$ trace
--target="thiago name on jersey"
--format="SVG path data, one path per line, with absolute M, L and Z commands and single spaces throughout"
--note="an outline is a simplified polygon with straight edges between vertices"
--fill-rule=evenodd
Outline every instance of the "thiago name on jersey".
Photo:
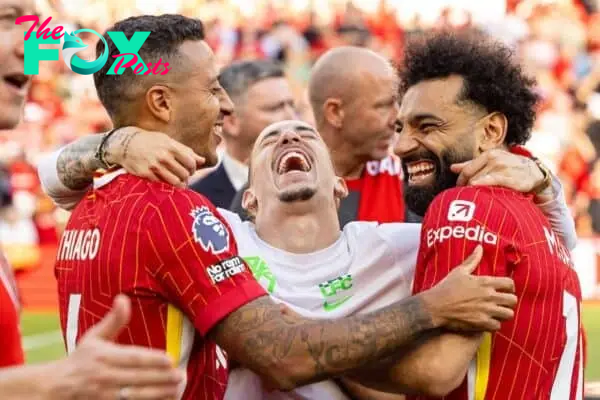
M 67 261 L 78 261 L 93 260 L 97 256 L 100 244 L 101 236 L 99 229 L 96 228 L 92 230 L 66 230 L 63 235 L 59 249 L 57 259 Z

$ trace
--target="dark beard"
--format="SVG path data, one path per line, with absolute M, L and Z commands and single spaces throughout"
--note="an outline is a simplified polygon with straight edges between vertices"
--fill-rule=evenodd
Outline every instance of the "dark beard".
M 420 152 L 418 155 L 411 156 L 408 160 L 402 160 L 402 166 L 405 178 L 404 185 L 404 199 L 409 209 L 418 215 L 422 217 L 426 214 L 427 209 L 437 195 L 445 190 L 456 186 L 458 175 L 451 171 L 450 166 L 453 164 L 473 160 L 473 154 L 459 153 L 452 150 L 448 150 L 442 154 L 441 161 L 434 153 L 427 151 Z M 435 162 L 436 168 L 436 176 L 433 184 L 426 186 L 413 186 L 409 185 L 409 176 L 405 162 L 408 163 L 420 159 L 428 159 Z
M 289 203 L 297 201 L 306 201 L 312 198 L 316 194 L 316 190 L 311 187 L 306 187 L 295 190 L 287 191 L 280 193 L 279 200 L 283 202 Z

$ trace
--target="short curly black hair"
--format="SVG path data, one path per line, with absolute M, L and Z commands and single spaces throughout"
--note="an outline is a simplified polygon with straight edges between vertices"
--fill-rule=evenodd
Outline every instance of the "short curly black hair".
M 422 81 L 458 75 L 464 79 L 464 87 L 460 99 L 485 108 L 489 112 L 500 112 L 506 116 L 508 123 L 507 133 L 505 141 L 506 145 L 524 144 L 529 140 L 535 119 L 538 97 L 534 89 L 536 82 L 525 74 L 521 67 L 514 59 L 512 50 L 503 44 L 480 32 L 471 30 L 461 32 L 444 30 L 422 36 L 408 43 L 404 55 L 404 65 L 400 68 L 401 88 L 401 95 L 411 87 Z
M 94 82 L 99 98 L 109 114 L 114 120 L 119 114 L 127 112 L 126 105 L 131 96 L 130 89 L 143 81 L 148 82 L 152 79 L 153 75 L 134 75 L 132 68 L 127 68 L 122 75 L 108 75 L 109 70 L 113 65 L 115 55 L 120 54 L 119 50 L 106 32 L 117 31 L 123 32 L 129 41 L 137 31 L 149 31 L 150 33 L 138 52 L 139 56 L 146 62 L 157 63 L 161 58 L 163 62 L 169 62 L 171 66 L 177 60 L 179 47 L 185 40 L 203 40 L 205 36 L 203 24 L 200 20 L 174 14 L 164 14 L 159 16 L 144 15 L 127 18 L 116 23 L 105 32 L 103 36 L 108 44 L 109 50 L 108 60 L 102 69 L 94 73 Z M 104 50 L 104 44 L 100 39 L 96 46 L 96 56 L 100 56 Z M 170 71 L 168 75 L 175 75 L 176 71 Z

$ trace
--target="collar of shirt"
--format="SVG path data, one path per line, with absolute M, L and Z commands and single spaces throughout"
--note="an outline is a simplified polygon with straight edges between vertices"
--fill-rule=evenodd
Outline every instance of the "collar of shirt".
M 248 176 L 248 166 L 244 164 L 233 158 L 224 151 L 222 162 L 225 170 L 232 184 L 236 190 L 239 190 L 246 184 Z

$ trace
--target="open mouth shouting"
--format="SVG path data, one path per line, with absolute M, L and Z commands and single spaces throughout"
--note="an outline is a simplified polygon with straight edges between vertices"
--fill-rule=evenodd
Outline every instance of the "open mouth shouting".
M 303 149 L 297 146 L 289 147 L 283 149 L 275 159 L 273 169 L 277 178 L 280 183 L 292 183 L 305 180 L 309 177 L 312 170 L 313 162 L 312 157 Z
M 283 153 L 279 158 L 277 165 L 277 171 L 279 175 L 282 175 L 291 172 L 296 171 L 307 172 L 311 169 L 308 156 L 297 150 L 292 149 Z

